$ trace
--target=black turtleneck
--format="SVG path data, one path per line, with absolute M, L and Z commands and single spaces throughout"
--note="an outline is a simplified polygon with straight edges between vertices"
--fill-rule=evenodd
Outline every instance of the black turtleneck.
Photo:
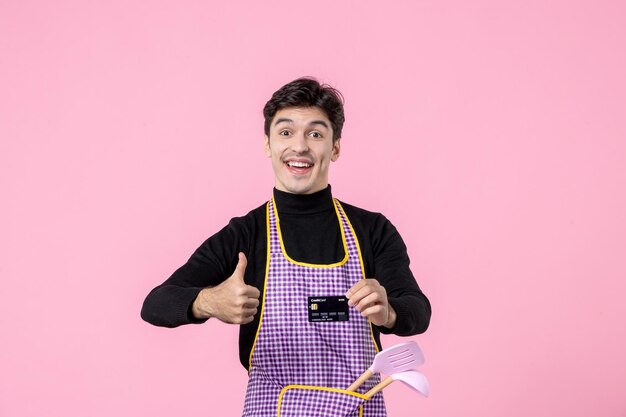
M 191 313 L 191 306 L 201 288 L 218 284 L 233 274 L 238 258 L 238 252 L 244 252 L 248 261 L 244 280 L 250 285 L 254 285 L 262 292 L 264 281 L 267 255 L 266 234 L 266 203 L 242 217 L 233 218 L 226 227 L 208 239 L 198 248 L 187 262 L 177 270 L 162 284 L 151 291 L 145 299 L 141 313 L 143 320 L 158 326 L 172 327 L 192 323 L 202 323 L 206 320 L 195 320 Z M 361 248 L 366 277 L 377 279 L 386 289 L 390 303 L 397 312 L 397 322 L 393 330 L 374 326 L 374 336 L 380 348 L 379 332 L 406 336 L 424 332 L 428 326 L 431 313 L 430 303 L 419 288 L 410 270 L 406 247 L 396 229 L 383 215 L 367 211 L 342 202 L 342 206 L 356 233 Z M 329 264 L 342 260 L 344 254 L 339 223 L 333 206 L 331 190 L 330 186 L 323 190 L 309 195 L 291 194 L 274 189 L 274 197 L 281 224 L 282 235 L 286 251 L 292 259 L 306 263 Z M 258 325 L 258 313 L 252 323 L 240 326 L 239 346 L 241 363 L 247 370 L 249 355 Z

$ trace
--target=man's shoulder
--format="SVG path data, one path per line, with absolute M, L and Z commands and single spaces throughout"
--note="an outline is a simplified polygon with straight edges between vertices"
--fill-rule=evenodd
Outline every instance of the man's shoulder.
M 368 210 L 346 202 L 340 199 L 337 199 L 341 205 L 348 218 L 352 222 L 357 222 L 363 225 L 371 225 L 375 224 L 388 222 L 387 218 L 383 214 L 379 212 Z
M 265 224 L 265 218 L 268 201 L 266 201 L 259 205 L 258 207 L 254 208 L 244 215 L 231 218 L 230 225 L 243 225 L 252 226 L 257 224 L 261 219 Z
M 366 209 L 347 202 L 339 198 L 335 198 L 341 205 L 346 211 L 350 211 L 354 213 L 358 213 L 361 215 L 366 216 L 377 217 L 384 216 L 382 213 Z

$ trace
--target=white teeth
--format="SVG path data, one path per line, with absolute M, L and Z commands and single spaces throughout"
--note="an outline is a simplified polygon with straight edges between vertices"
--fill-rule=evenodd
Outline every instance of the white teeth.
M 311 166 L 311 164 L 305 162 L 295 161 L 288 161 L 287 164 L 292 167 L 305 168 L 307 168 Z

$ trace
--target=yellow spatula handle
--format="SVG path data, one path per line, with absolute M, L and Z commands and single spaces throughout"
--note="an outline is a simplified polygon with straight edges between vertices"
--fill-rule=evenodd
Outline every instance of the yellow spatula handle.
M 373 375 L 372 370 L 371 372 L 368 368 L 351 386 L 347 388 L 347 391 L 354 391 Z
M 392 377 L 390 376 L 385 379 L 378 384 L 365 394 L 365 396 L 370 397 L 374 395 L 389 385 L 394 381 Z

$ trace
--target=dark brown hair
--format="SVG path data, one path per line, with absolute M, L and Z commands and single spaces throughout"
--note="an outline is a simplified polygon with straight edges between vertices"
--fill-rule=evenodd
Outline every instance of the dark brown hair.
M 341 133 L 345 119 L 343 106 L 344 102 L 343 97 L 339 91 L 328 85 L 319 83 L 315 78 L 309 77 L 301 77 L 285 85 L 275 92 L 264 107 L 263 112 L 265 119 L 265 134 L 269 137 L 271 123 L 274 117 L 279 110 L 290 107 L 317 107 L 323 111 L 331 122 L 333 133 L 333 142 L 342 137 Z

